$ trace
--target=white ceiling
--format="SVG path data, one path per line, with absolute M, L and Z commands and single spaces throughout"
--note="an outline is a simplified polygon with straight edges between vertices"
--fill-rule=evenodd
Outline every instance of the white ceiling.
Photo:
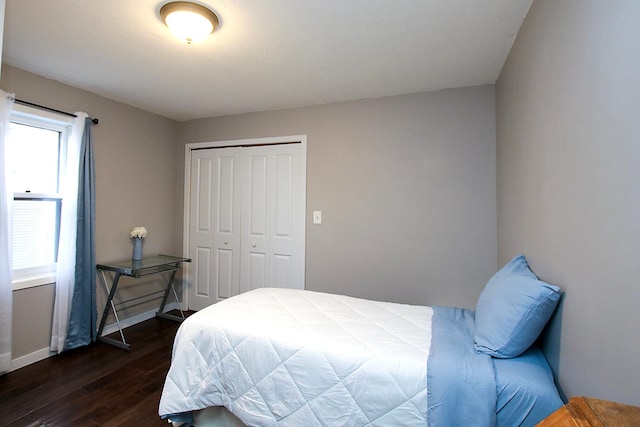
M 16 67 L 180 121 L 240 113 L 494 83 L 499 73 L 532 0 L 200 0 L 214 10 L 222 20 L 219 29 L 204 42 L 188 45 L 174 37 L 159 19 L 158 10 L 168 0 L 6 0 L 3 61 Z

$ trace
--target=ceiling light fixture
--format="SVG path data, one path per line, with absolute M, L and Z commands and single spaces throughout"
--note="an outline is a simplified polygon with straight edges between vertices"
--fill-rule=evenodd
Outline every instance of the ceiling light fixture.
M 186 41 L 189 44 L 206 39 L 216 28 L 219 24 L 219 19 L 213 11 L 202 5 L 185 1 L 177 1 L 164 4 L 160 10 L 160 17 L 170 30 L 179 38 Z

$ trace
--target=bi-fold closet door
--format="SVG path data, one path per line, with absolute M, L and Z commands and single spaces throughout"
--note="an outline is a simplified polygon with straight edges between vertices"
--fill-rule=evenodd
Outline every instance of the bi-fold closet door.
M 199 310 L 211 304 L 249 290 L 263 287 L 304 288 L 305 208 L 305 157 L 301 143 L 258 146 L 196 149 L 191 151 L 191 161 L 189 225 L 189 255 L 193 260 L 189 270 L 189 309 Z

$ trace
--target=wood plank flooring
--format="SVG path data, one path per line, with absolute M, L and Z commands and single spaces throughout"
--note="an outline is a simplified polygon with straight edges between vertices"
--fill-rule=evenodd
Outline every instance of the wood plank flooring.
M 159 318 L 155 318 L 125 329 L 125 338 L 132 348 L 129 352 L 104 343 L 98 343 L 82 348 L 65 352 L 7 374 L 0 377 L 0 424 L 7 427 L 67 426 L 168 426 L 167 421 L 159 418 L 157 411 L 162 388 L 169 367 L 173 342 L 179 323 Z

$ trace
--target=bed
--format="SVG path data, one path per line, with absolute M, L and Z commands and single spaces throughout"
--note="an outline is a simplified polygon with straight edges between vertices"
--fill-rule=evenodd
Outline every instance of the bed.
M 222 418 L 230 425 L 273 426 L 450 426 L 454 425 L 499 426 L 534 425 L 563 405 L 556 389 L 551 371 L 541 351 L 532 344 L 555 307 L 560 289 L 528 275 L 521 276 L 524 257 L 517 257 L 492 278 L 481 295 L 476 311 L 459 308 L 418 306 L 375 301 L 310 291 L 268 288 L 253 290 L 213 305 L 192 315 L 181 325 L 175 339 L 171 366 L 166 378 L 160 402 L 159 415 L 175 423 L 193 424 L 210 416 Z M 532 282 L 536 288 L 536 308 L 532 311 L 532 292 L 526 291 L 527 310 L 519 310 L 520 319 L 513 319 L 513 292 L 502 289 L 513 287 L 515 277 L 519 294 Z M 503 322 L 509 330 L 506 336 L 496 335 L 495 322 Z

